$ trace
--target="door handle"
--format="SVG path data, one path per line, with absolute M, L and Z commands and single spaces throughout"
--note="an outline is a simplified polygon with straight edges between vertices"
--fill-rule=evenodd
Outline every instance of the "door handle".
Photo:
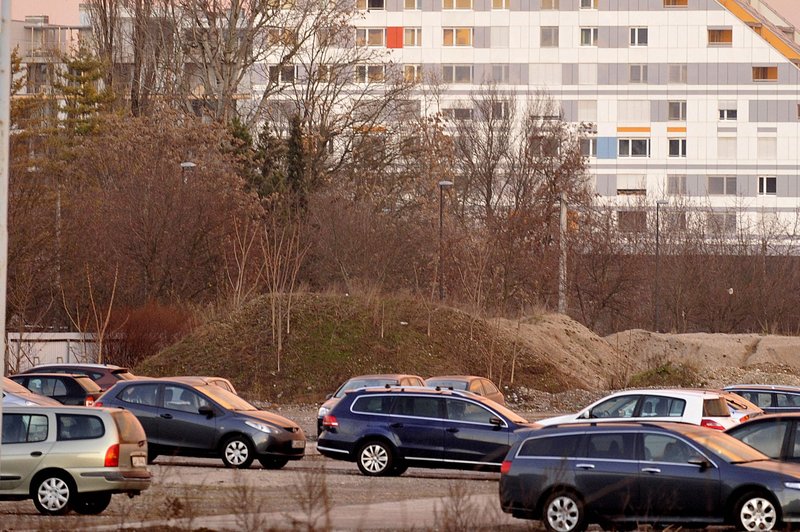
M 31 456 L 36 457 L 42 456 L 43 453 L 40 451 L 35 451 L 30 453 Z
M 592 464 L 584 463 L 578 463 L 580 464 L 576 464 L 576 468 L 585 470 L 594 469 L 596 465 Z
M 404 427 L 403 423 L 393 423 L 389 425 L 391 426 L 389 427 L 394 428 L 402 428 Z
M 648 468 L 644 468 L 640 471 L 647 473 L 653 473 L 653 474 L 657 473 L 661 473 L 661 472 L 660 468 L 646 467 Z
M 161 417 L 165 419 L 171 419 L 174 417 L 171 414 L 167 413 L 163 414 L 160 414 L 160 418 Z
M 455 427 L 449 427 L 451 428 L 447 428 L 446 431 L 451 433 L 455 433 L 459 432 L 459 429 Z

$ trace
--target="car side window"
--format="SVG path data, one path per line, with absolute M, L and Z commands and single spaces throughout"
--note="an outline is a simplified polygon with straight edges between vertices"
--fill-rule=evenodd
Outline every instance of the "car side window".
M 578 443 L 580 442 L 580 435 L 565 435 L 561 436 L 534 438 L 527 441 L 522 445 L 517 456 L 538 457 L 554 457 L 563 458 L 576 456 Z
M 591 458 L 620 459 L 635 459 L 634 446 L 635 435 L 631 433 L 604 433 L 600 434 L 587 434 L 586 457 Z
M 57 414 L 57 439 L 60 441 L 70 440 L 93 439 L 102 437 L 105 433 L 103 422 L 99 417 L 86 415 L 66 414 Z
M 121 401 L 132 404 L 146 405 L 155 407 L 158 406 L 157 396 L 158 384 L 142 384 L 138 385 L 133 385 L 125 387 L 118 395 L 117 398 Z
M 685 442 L 671 436 L 658 434 L 643 434 L 643 443 L 645 460 L 650 461 L 670 463 L 687 463 L 690 459 L 702 457 L 697 451 Z
M 47 416 L 41 415 L 15 414 L 3 414 L 2 440 L 2 444 L 29 443 L 45 441 L 48 435 L 48 421 Z
M 467 401 L 456 399 L 446 399 L 448 418 L 451 420 L 486 424 L 490 424 L 491 418 L 498 417 L 496 414 L 477 404 Z
M 396 398 L 392 412 L 391 414 L 417 417 L 434 418 L 441 418 L 441 410 L 440 408 L 441 402 L 440 398 L 430 397 L 401 396 Z
M 472 381 L 469 385 L 468 390 L 469 391 L 478 395 L 483 395 L 484 391 L 480 381 L 478 380 L 474 380 L 476 381 Z
M 743 426 L 736 431 L 736 438 L 767 455 L 772 458 L 779 458 L 788 427 L 788 421 L 782 421 L 773 423 L 755 423 Z
M 189 389 L 176 386 L 166 385 L 164 391 L 165 396 L 164 403 L 164 407 L 169 409 L 193 413 L 197 414 L 200 407 L 205 406 L 211 406 L 208 401 L 197 393 Z
M 681 417 L 685 409 L 685 401 L 681 399 L 659 396 L 645 396 L 642 402 L 642 406 L 640 416 L 645 417 Z
M 590 412 L 590 417 L 595 418 L 614 418 L 633 417 L 636 405 L 639 399 L 640 395 L 633 395 L 629 396 L 615 397 L 602 402 L 594 407 Z
M 761 408 L 768 408 L 772 407 L 772 396 L 770 393 L 760 392 L 735 392 L 742 396 L 749 401 L 755 404 Z
M 416 386 L 420 386 L 424 387 L 425 385 L 424 381 L 422 379 L 416 378 L 412 378 L 411 381 L 411 385 Z
M 388 414 L 391 412 L 392 400 L 392 396 L 363 396 L 358 398 L 357 398 L 351 408 L 353 412 L 373 414 Z
M 495 385 L 490 381 L 484 379 L 483 384 L 484 390 L 486 395 L 489 395 L 498 393 L 499 391 Z
M 777 406 L 782 407 L 796 407 L 800 406 L 800 396 L 792 394 L 784 393 L 777 393 L 776 396 L 777 402 Z

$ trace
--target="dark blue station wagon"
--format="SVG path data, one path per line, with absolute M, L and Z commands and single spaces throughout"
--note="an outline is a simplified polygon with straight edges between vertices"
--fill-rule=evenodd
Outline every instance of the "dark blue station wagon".
M 330 458 L 356 462 L 362 473 L 369 476 L 400 475 L 409 467 L 450 468 L 481 470 L 499 470 L 504 457 L 516 438 L 515 430 L 537 426 L 504 407 L 469 392 L 428 388 L 399 388 L 364 388 L 347 394 L 323 420 L 323 430 L 319 438 L 317 447 L 320 453 Z

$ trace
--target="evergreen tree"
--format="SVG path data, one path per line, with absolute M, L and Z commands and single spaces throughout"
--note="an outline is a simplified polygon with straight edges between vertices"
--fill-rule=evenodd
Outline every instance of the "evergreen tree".
M 61 109 L 64 117 L 62 122 L 67 131 L 79 135 L 84 135 L 95 130 L 99 116 L 108 110 L 114 98 L 110 87 L 99 89 L 104 72 L 104 64 L 90 51 L 92 50 L 82 41 L 73 55 L 62 58 L 65 68 L 57 74 L 59 78 L 54 85 L 63 101 Z
M 258 182 L 253 184 L 260 197 L 283 196 L 287 193 L 287 142 L 273 135 L 269 123 L 265 123 L 259 135 L 256 145 L 256 154 L 259 166 Z
M 299 211 L 305 211 L 308 203 L 309 184 L 307 181 L 307 173 L 306 155 L 304 143 L 304 130 L 301 119 L 299 115 L 295 115 L 292 119 L 290 134 L 287 145 L 287 167 L 286 178 L 288 191 L 291 196 L 293 206 Z

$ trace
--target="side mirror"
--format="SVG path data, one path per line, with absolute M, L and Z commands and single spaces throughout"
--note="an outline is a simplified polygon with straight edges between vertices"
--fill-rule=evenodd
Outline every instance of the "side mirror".
M 699 466 L 700 470 L 704 470 L 711 467 L 711 463 L 706 459 L 700 456 L 696 456 L 688 460 L 688 463 L 694 465 Z
M 333 394 L 328 393 L 325 397 L 326 400 L 331 399 L 333 396 Z
M 499 417 L 493 416 L 492 416 L 489 421 L 491 425 L 493 425 L 495 430 L 502 428 L 503 422 Z
M 199 414 L 204 415 L 208 418 L 210 418 L 214 416 L 214 412 L 213 408 L 207 405 L 203 405 L 198 408 L 198 412 Z
M 578 419 L 589 419 L 592 417 L 590 411 L 584 411 L 579 417 L 578 415 Z

